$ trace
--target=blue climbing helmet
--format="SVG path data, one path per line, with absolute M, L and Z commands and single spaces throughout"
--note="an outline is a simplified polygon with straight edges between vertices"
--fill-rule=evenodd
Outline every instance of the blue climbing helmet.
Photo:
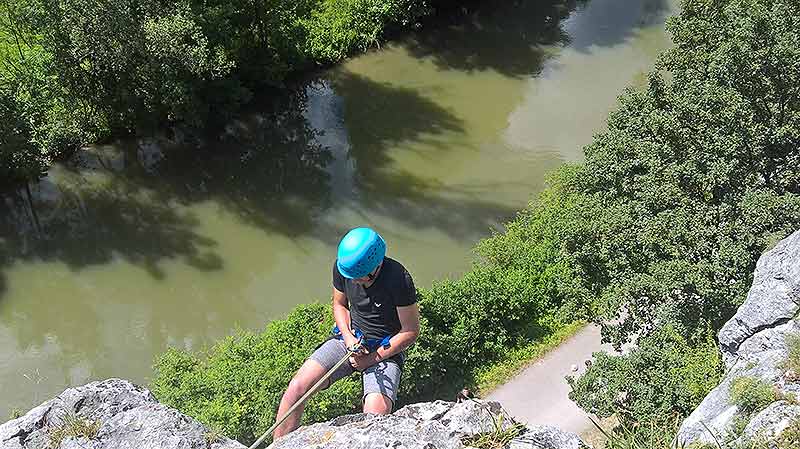
M 382 237 L 376 232 L 369 228 L 362 227 L 350 230 L 341 240 L 338 247 L 337 258 L 337 267 L 339 272 L 346 278 L 353 279 L 364 277 L 374 270 L 384 258 L 386 251 L 386 244 Z

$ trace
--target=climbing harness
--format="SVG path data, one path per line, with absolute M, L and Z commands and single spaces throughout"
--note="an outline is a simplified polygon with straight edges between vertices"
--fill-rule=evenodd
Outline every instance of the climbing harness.
M 365 339 L 363 333 L 360 329 L 355 329 L 353 333 L 356 338 L 363 341 L 363 346 L 367 348 L 372 353 L 382 346 L 385 350 L 391 347 L 390 341 L 391 337 L 388 335 L 380 339 Z M 343 340 L 343 336 L 338 326 L 334 326 L 332 333 L 334 339 Z
M 270 434 L 292 414 L 296 408 L 306 400 L 310 395 L 314 393 L 321 384 L 325 381 L 342 365 L 354 354 L 360 351 L 363 345 L 363 335 L 358 343 L 347 349 L 347 353 L 318 381 L 281 417 L 254 443 L 248 449 L 256 449 L 267 437 Z

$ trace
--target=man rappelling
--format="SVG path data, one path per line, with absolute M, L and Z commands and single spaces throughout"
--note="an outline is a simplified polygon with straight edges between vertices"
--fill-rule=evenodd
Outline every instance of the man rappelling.
M 419 313 L 415 288 L 410 274 L 399 262 L 386 256 L 386 243 L 378 233 L 368 228 L 356 228 L 349 231 L 339 243 L 336 260 L 333 266 L 333 313 L 336 324 L 333 335 L 316 349 L 295 374 L 281 400 L 277 416 L 285 421 L 278 422 L 273 434 L 275 439 L 296 429 L 299 425 L 305 400 L 317 390 L 325 389 L 334 382 L 357 371 L 362 373 L 363 394 L 362 399 L 364 413 L 390 414 L 396 400 L 406 348 L 414 342 L 419 334 Z

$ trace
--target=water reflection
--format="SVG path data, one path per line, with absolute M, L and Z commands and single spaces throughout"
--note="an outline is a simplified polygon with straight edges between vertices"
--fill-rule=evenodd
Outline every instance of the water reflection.
M 593 47 L 609 47 L 621 44 L 634 36 L 637 31 L 654 25 L 663 23 L 667 14 L 673 9 L 670 0 L 594 0 L 581 14 L 573 16 L 564 23 L 564 29 L 570 34 L 570 47 L 576 50 L 586 52 Z
M 397 156 L 394 152 L 425 151 L 432 161 L 442 156 L 442 152 L 457 150 L 448 136 L 465 133 L 464 123 L 455 113 L 430 100 L 411 88 L 373 81 L 341 69 L 333 75 L 331 82 L 336 92 L 340 94 L 344 105 L 344 125 L 348 139 L 346 143 L 346 156 L 355 162 L 354 184 L 366 192 L 386 191 L 388 195 L 400 193 L 401 184 L 393 181 L 390 175 L 396 177 L 404 175 L 392 171 L 393 162 Z M 425 187 L 422 181 L 409 174 L 405 175 L 408 189 L 421 189 Z
M 547 0 L 543 1 L 517 0 L 501 6 L 492 4 L 464 17 L 452 18 L 453 24 L 438 31 L 421 34 L 412 41 L 409 49 L 418 57 L 432 58 L 440 68 L 467 71 L 479 71 L 492 70 L 510 77 L 526 77 L 538 73 L 548 55 L 545 46 L 568 43 L 571 37 L 561 28 L 561 22 L 580 4 L 588 0 Z
M 164 185 L 158 190 L 165 199 L 177 199 L 185 204 L 212 199 L 245 222 L 266 231 L 294 237 L 310 232 L 314 223 L 314 217 L 330 204 L 329 175 L 325 168 L 332 158 L 330 152 L 315 139 L 316 133 L 308 124 L 304 112 L 308 101 L 305 91 L 300 89 L 295 92 L 278 96 L 270 107 L 275 112 L 268 116 L 257 114 L 230 124 L 222 137 L 198 149 L 186 150 L 178 157 L 172 155 L 159 167 L 158 174 Z
M 199 147 L 177 143 L 180 139 L 162 137 L 138 142 L 119 143 L 115 155 L 102 148 L 91 148 L 79 152 L 68 166 L 54 168 L 49 176 L 31 188 L 31 196 L 24 189 L 0 202 L 0 233 L 3 237 L 0 253 L 0 261 L 7 266 L 15 260 L 62 261 L 74 270 L 109 263 L 118 258 L 145 269 L 157 280 L 165 275 L 158 265 L 161 260 L 179 258 L 198 270 L 211 271 L 222 269 L 225 261 L 214 251 L 216 240 L 197 232 L 198 220 L 187 205 L 213 200 L 248 223 L 289 235 L 305 232 L 312 226 L 313 211 L 328 203 L 327 172 L 323 169 L 330 159 L 329 152 L 317 144 L 302 114 L 306 98 L 299 94 L 283 96 L 271 114 L 256 114 L 232 123 L 221 137 L 207 140 Z

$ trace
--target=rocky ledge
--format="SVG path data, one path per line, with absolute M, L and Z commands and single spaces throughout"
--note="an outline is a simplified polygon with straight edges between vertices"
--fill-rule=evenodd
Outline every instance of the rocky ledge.
M 517 424 L 497 402 L 486 402 L 478 400 L 469 400 L 459 403 L 439 401 L 409 405 L 390 415 L 380 416 L 361 414 L 344 416 L 327 422 L 304 427 L 274 442 L 269 449 L 361 449 L 384 448 L 413 449 L 458 449 L 468 447 L 462 439 L 477 435 L 495 442 L 508 438 L 506 449 L 589 449 L 577 435 L 548 426 L 518 426 L 518 432 L 511 431 Z
M 751 288 L 746 299 L 732 319 L 727 322 L 719 332 L 719 341 L 727 371 L 720 385 L 710 392 L 697 409 L 683 422 L 678 435 L 678 441 L 687 445 L 694 442 L 716 444 L 720 441 L 743 443 L 757 439 L 773 440 L 790 426 L 800 426 L 800 406 L 796 403 L 800 394 L 800 373 L 794 372 L 786 365 L 793 339 L 800 338 L 800 322 L 796 319 L 800 306 L 800 230 L 782 241 L 759 259 Z M 732 386 L 738 383 L 741 396 L 744 384 L 762 386 L 761 391 L 772 391 L 765 401 L 759 401 L 757 409 L 747 409 L 732 398 Z
M 159 403 L 150 392 L 125 380 L 111 379 L 66 390 L 55 398 L 33 409 L 23 416 L 0 426 L 0 448 L 8 449 L 240 449 L 246 446 L 210 431 L 199 422 Z M 455 449 L 467 447 L 463 439 L 476 436 L 487 441 L 505 441 L 508 449 L 579 449 L 588 448 L 576 435 L 546 426 L 525 427 L 516 423 L 498 403 L 469 400 L 461 403 L 439 401 L 410 405 L 388 416 L 362 414 L 342 416 L 327 422 L 304 427 L 278 440 L 270 448 L 275 449 L 308 448 L 317 449 L 401 448 L 406 449 Z
M 245 447 L 237 442 L 216 435 L 197 421 L 159 403 L 148 390 L 136 386 L 126 380 L 110 379 L 66 390 L 55 398 L 33 409 L 23 416 L 0 426 L 0 449 L 144 449 L 148 448 L 171 449 L 240 449 Z

